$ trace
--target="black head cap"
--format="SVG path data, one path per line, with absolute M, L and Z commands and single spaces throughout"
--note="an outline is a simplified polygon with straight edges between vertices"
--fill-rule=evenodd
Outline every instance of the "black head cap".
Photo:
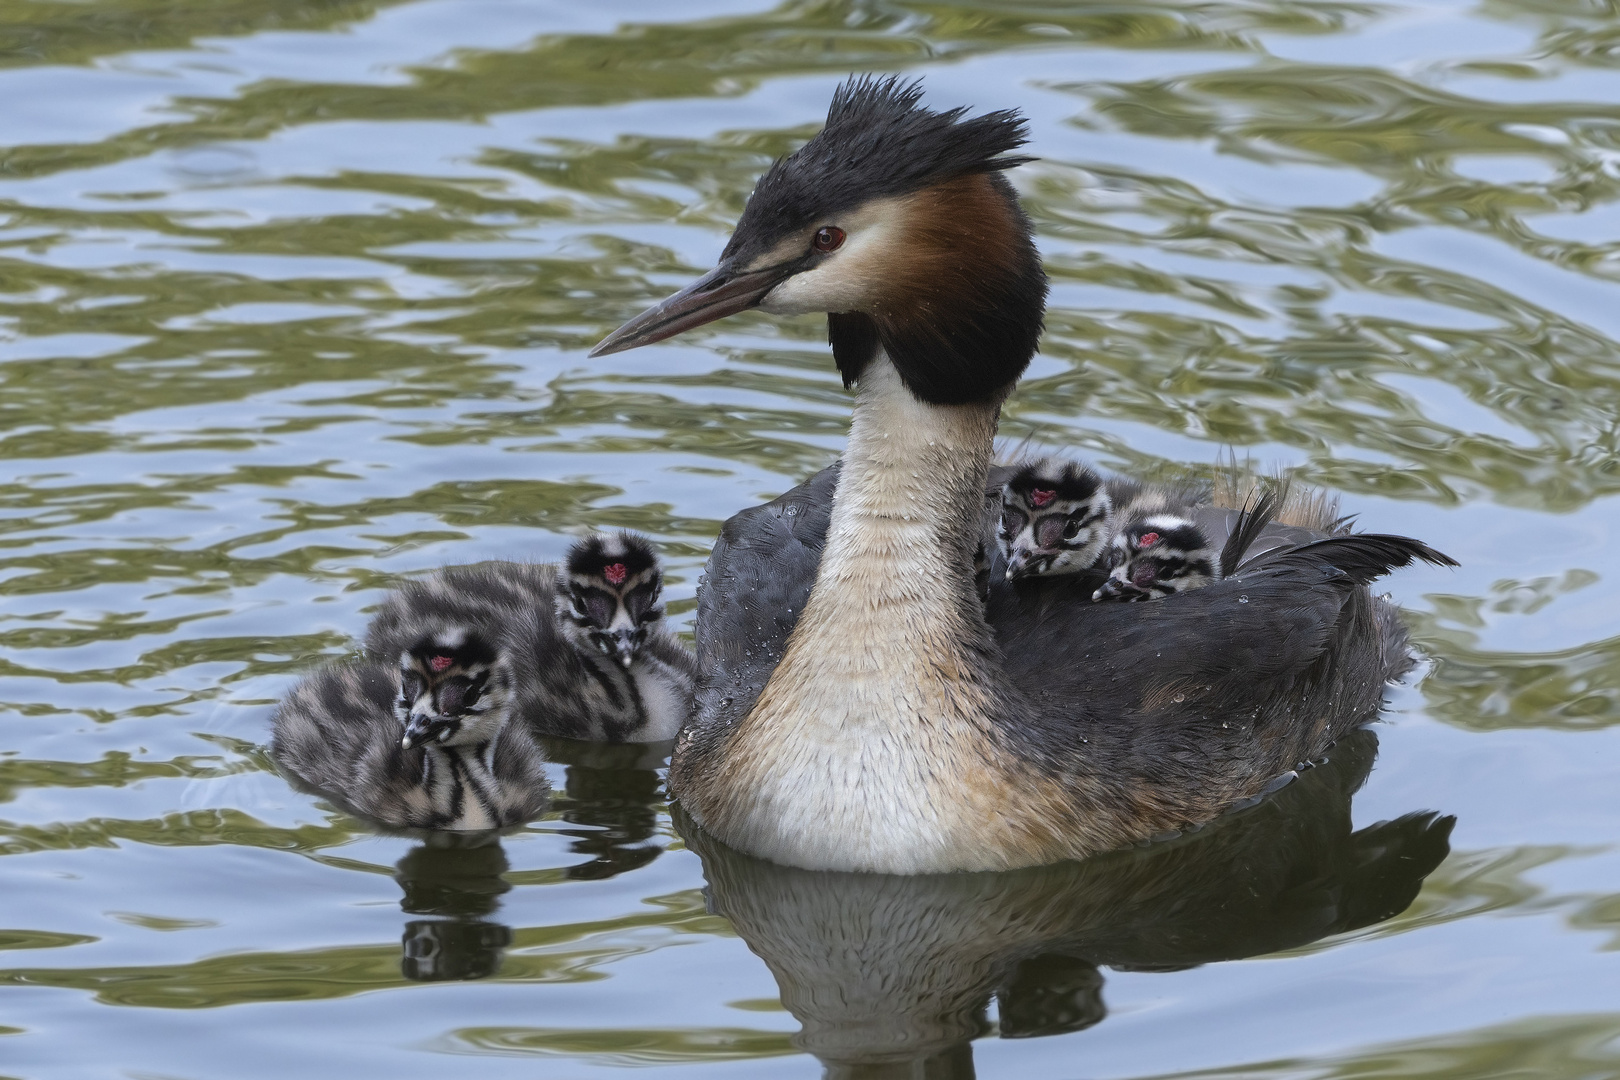
M 1026 156 L 1001 156 L 1027 142 L 1026 123 L 1015 110 L 1001 110 L 963 121 L 965 107 L 935 112 L 921 106 L 921 81 L 866 75 L 851 78 L 835 91 L 824 128 L 800 149 L 776 162 L 757 183 L 722 257 L 749 256 L 765 250 L 780 237 L 878 197 L 908 194 L 963 175 L 1003 170 L 1034 160 Z
M 604 582 L 617 592 L 630 582 L 643 578 L 651 571 L 660 578 L 658 557 L 651 544 L 644 538 L 628 532 L 606 535 L 594 534 L 576 541 L 569 550 L 566 562 L 566 572 L 570 578 L 587 579 Z
M 1054 499 L 1065 502 L 1081 502 L 1091 499 L 1102 485 L 1102 480 L 1096 472 L 1076 462 L 1053 459 L 1043 459 L 1022 465 L 1006 483 L 1007 490 L 1034 505 L 1044 505 Z M 1035 491 L 1043 492 L 1046 496 L 1038 504 L 1031 498 Z
M 474 670 L 491 666 L 497 660 L 497 649 L 480 634 L 464 629 L 447 637 L 442 633 L 424 635 L 408 648 L 404 660 L 417 662 L 424 673 L 435 676 L 441 673 Z

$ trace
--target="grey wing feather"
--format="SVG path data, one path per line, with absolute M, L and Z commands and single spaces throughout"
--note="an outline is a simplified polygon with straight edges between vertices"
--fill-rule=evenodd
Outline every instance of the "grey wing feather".
M 502 824 L 514 824 L 532 819 L 544 810 L 549 799 L 549 782 L 546 775 L 544 755 L 529 729 L 520 724 L 507 724 L 497 736 L 492 752 L 492 772 L 498 784 L 495 799 Z
M 273 719 L 272 757 L 285 774 L 303 788 L 323 796 L 353 812 L 394 827 L 413 827 L 428 813 L 426 798 L 413 799 L 411 775 L 421 775 L 420 749 L 409 762 L 400 745 L 401 726 L 391 711 L 395 678 L 385 665 L 363 663 L 352 666 L 333 666 L 313 672 L 285 697 Z
M 700 727 L 746 714 L 781 657 L 814 583 L 828 526 L 839 466 L 835 463 L 770 503 L 744 510 L 727 521 L 714 546 L 699 588 L 696 622 L 696 663 L 701 674 L 695 702 L 694 723 Z
M 986 609 L 1009 675 L 1020 685 L 1041 687 L 1040 707 L 1058 744 L 1073 739 L 1072 724 L 1091 718 L 1123 732 L 1121 722 L 1138 713 L 1171 719 L 1174 687 L 1196 684 L 1202 693 L 1186 706 L 1205 718 L 1262 701 L 1270 724 L 1315 710 L 1315 717 L 1288 742 L 1316 741 L 1324 725 L 1336 736 L 1359 725 L 1381 699 L 1382 685 L 1409 666 L 1404 633 L 1389 604 L 1371 599 L 1362 585 L 1412 558 L 1445 561 L 1423 545 L 1398 538 L 1324 537 L 1322 531 L 1247 518 L 1237 511 L 1205 505 L 1194 512 L 1212 540 L 1224 544 L 1238 530 L 1237 555 L 1249 557 L 1236 578 L 1149 604 L 1091 604 L 1085 574 L 1007 583 L 993 572 Z M 749 711 L 778 661 L 814 583 L 836 486 L 835 465 L 771 503 L 744 511 L 726 522 L 699 591 L 697 630 L 700 681 L 690 736 L 707 741 Z M 987 514 L 999 512 L 998 490 L 1005 477 L 993 469 L 986 490 Z M 1118 711 L 1110 717 L 1091 717 L 1096 700 L 1106 700 Z M 1132 490 L 1131 481 L 1118 482 L 1120 495 Z
M 355 666 L 330 666 L 311 673 L 288 693 L 273 716 L 271 754 L 281 767 L 312 788 L 324 791 L 346 791 L 360 763 L 373 756 L 384 741 L 398 745 L 401 728 L 391 711 L 395 684 L 389 671 L 380 665 L 363 664 Z

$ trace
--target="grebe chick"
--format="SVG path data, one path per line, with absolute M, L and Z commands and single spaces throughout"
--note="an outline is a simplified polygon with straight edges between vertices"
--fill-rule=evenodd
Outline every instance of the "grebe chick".
M 697 674 L 694 655 L 667 630 L 661 602 L 662 572 L 656 553 L 646 540 L 626 531 L 615 535 L 587 537 L 574 545 L 559 576 L 560 588 L 556 602 L 559 623 L 577 651 L 583 654 L 595 653 L 616 660 L 632 679 L 644 719 L 630 733 L 612 741 L 651 742 L 672 739 L 686 719 Z
M 1197 511 L 1189 506 L 1173 506 L 1167 493 L 1145 490 L 1122 512 L 1120 524 L 1103 559 L 1110 575 L 1092 596 L 1092 600 L 1146 601 L 1205 586 L 1235 572 L 1256 540 L 1288 502 L 1290 484 L 1285 480 L 1255 498 L 1252 494 L 1232 524 L 1225 544 L 1218 553 L 1205 528 L 1194 518 Z
M 997 539 L 1006 563 L 1005 579 L 1082 572 L 1092 569 L 1104 555 L 1113 529 L 1113 505 L 1109 490 L 1098 473 L 1079 463 L 1048 457 L 1018 467 L 1002 487 Z
M 367 631 L 366 652 L 370 657 L 398 664 L 402 679 L 424 672 L 421 657 L 474 644 L 488 650 L 491 666 L 510 695 L 508 706 L 540 734 L 603 742 L 654 741 L 671 738 L 685 717 L 694 674 L 692 655 L 664 629 L 658 598 L 662 582 L 656 555 L 646 540 L 628 533 L 577 540 L 563 566 L 496 562 L 448 568 L 402 585 L 386 600 Z
M 752 307 L 779 315 L 827 312 L 834 364 L 859 393 L 841 462 L 767 505 L 742 511 L 721 528 L 699 590 L 696 632 L 701 673 L 693 716 L 676 739 L 669 788 L 695 822 L 726 845 L 803 868 L 908 873 L 1004 869 L 1082 857 L 1201 823 L 1254 796 L 1378 714 L 1385 681 L 1405 668 L 1404 631 L 1365 586 L 1396 566 L 1451 560 L 1411 538 L 1361 535 L 1335 537 L 1250 560 L 1236 576 L 1155 604 L 1091 604 L 1089 590 L 1017 589 L 990 573 L 988 601 L 975 590 L 975 552 L 984 537 L 989 471 L 1001 406 L 1028 365 L 1041 333 L 1047 284 L 1031 225 L 1003 171 L 1028 159 L 1010 155 L 1027 137 L 1017 114 L 922 108 L 920 88 L 894 79 L 855 78 L 836 91 L 825 128 L 760 178 L 715 269 L 613 332 L 592 351 L 598 355 L 647 344 Z
M 1198 522 L 1179 513 L 1162 512 L 1128 512 L 1109 545 L 1107 563 L 1110 575 L 1093 595 L 1092 600 L 1150 600 L 1207 585 L 1218 578 L 1217 551 Z
M 355 813 L 389 827 L 470 831 L 499 828 L 529 820 L 541 812 L 549 795 L 543 757 L 532 735 L 504 708 L 505 689 L 492 683 L 487 656 L 466 647 L 422 657 L 423 671 L 407 672 L 403 682 L 392 666 L 372 661 L 327 667 L 310 674 L 285 697 L 275 714 L 270 752 L 279 767 L 295 781 Z

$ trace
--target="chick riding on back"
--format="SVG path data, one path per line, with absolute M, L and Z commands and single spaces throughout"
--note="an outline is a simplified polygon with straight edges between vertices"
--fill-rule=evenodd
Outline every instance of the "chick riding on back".
M 996 536 L 1006 563 L 1005 578 L 1010 581 L 1021 577 L 1079 573 L 1092 569 L 1104 554 L 1113 532 L 1114 507 L 1108 487 L 1097 473 L 1080 463 L 1048 457 L 1018 467 L 1003 486 L 1001 513 Z

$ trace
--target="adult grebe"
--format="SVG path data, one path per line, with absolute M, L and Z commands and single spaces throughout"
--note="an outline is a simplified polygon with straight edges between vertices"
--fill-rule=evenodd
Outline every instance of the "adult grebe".
M 1022 119 L 1008 111 L 971 118 L 922 109 L 918 85 L 863 77 L 836 91 L 824 130 L 763 175 L 714 271 L 604 338 L 593 356 L 639 346 L 754 306 L 775 314 L 827 313 L 835 364 L 859 395 L 842 462 L 766 506 L 743 512 L 726 523 L 708 564 L 696 625 L 700 674 L 695 713 L 676 742 L 669 784 L 688 814 L 721 840 L 752 854 L 801 867 L 902 873 L 1013 868 L 1079 857 L 1207 821 L 1235 803 L 1255 796 L 1377 713 L 1384 681 L 1407 664 L 1404 634 L 1390 609 L 1371 600 L 1365 583 L 1414 559 L 1451 562 L 1413 539 L 1368 535 L 1335 537 L 1252 560 L 1231 578 L 1147 604 L 1095 604 L 1084 598 L 1029 597 L 992 578 L 988 605 L 974 588 L 975 553 L 982 548 L 987 478 L 1000 404 L 1028 364 L 1041 330 L 1046 284 L 1029 223 L 1001 171 L 1030 159 L 1003 156 L 1026 141 Z

